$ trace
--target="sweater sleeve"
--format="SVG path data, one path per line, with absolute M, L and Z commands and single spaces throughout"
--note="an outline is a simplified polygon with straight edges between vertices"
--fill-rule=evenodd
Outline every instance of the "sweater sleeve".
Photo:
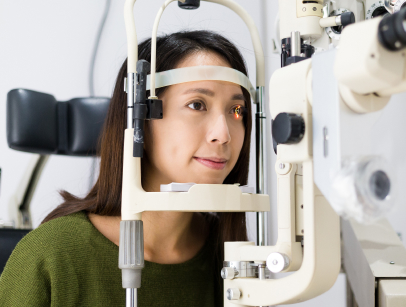
M 42 243 L 30 239 L 30 234 L 27 234 L 17 245 L 9 259 L 0 278 L 0 307 L 8 307 L 17 306 L 22 307 L 51 306 L 51 291 L 49 269 L 47 265 L 46 259 L 44 251 L 46 248 Z

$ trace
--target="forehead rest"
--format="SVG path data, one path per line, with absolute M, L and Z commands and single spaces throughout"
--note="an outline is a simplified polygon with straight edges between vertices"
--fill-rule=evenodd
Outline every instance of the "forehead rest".
M 152 75 L 147 75 L 147 90 L 150 90 L 152 81 L 156 88 L 159 88 L 176 84 L 197 81 L 224 81 L 234 83 L 240 85 L 248 91 L 253 101 L 256 101 L 256 90 L 251 83 L 248 77 L 238 70 L 229 67 L 204 65 L 202 66 L 195 66 L 179 68 L 174 69 L 161 72 L 155 73 L 154 80 Z
M 14 89 L 9 92 L 7 96 L 7 110 L 6 115 L 7 139 L 9 147 L 16 150 L 21 151 L 40 154 L 56 154 L 74 156 L 91 156 L 96 154 L 98 143 L 98 139 L 102 129 L 109 105 L 110 99 L 103 97 L 96 97 L 76 98 L 66 101 L 58 101 L 51 95 L 30 90 L 24 89 Z

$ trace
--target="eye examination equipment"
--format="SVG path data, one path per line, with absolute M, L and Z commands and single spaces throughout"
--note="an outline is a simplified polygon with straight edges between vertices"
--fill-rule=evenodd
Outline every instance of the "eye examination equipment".
M 134 0 L 127 0 L 124 8 L 128 45 L 128 75 L 125 83 L 128 111 L 125 138 L 119 266 L 122 270 L 123 287 L 127 289 L 127 306 L 136 306 L 144 263 L 143 254 L 143 228 L 141 219 L 143 211 L 182 211 L 209 212 L 244 211 L 258 212 L 257 224 L 258 242 L 225 242 L 225 263 L 220 275 L 224 278 L 224 306 L 263 306 L 301 302 L 310 299 L 326 291 L 334 284 L 341 267 L 339 214 L 363 222 L 371 222 L 382 216 L 393 204 L 397 185 L 392 181 L 390 165 L 380 157 L 370 155 L 370 144 L 364 143 L 350 130 L 360 126 L 366 131 L 392 95 L 406 90 L 404 76 L 405 60 L 403 50 L 406 40 L 406 35 L 403 24 L 406 12 L 398 2 L 338 1 L 317 1 L 279 0 L 280 16 L 281 68 L 272 75 L 269 88 L 269 99 L 274 141 L 277 152 L 276 170 L 278 190 L 278 242 L 273 246 L 266 246 L 264 212 L 269 211 L 269 199 L 265 192 L 265 134 L 266 117 L 264 105 L 265 84 L 264 57 L 258 32 L 251 18 L 241 6 L 230 0 L 208 0 L 234 10 L 245 22 L 250 31 L 256 59 L 256 91 L 243 84 L 232 71 L 222 73 L 218 67 L 217 77 L 201 72 L 209 67 L 192 67 L 188 73 L 175 69 L 170 82 L 166 72 L 155 73 L 156 35 L 160 18 L 166 7 L 174 0 L 167 0 L 159 10 L 153 27 L 150 65 L 144 61 L 137 62 L 137 42 L 133 16 Z M 162 103 L 155 95 L 155 87 L 196 80 L 225 80 L 239 84 L 248 90 L 257 106 L 256 121 L 257 184 L 256 194 L 244 193 L 236 185 L 185 185 L 184 190 L 164 188 L 159 192 L 146 192 L 142 189 L 140 162 L 142 155 L 143 121 L 162 118 Z M 197 9 L 201 1 L 177 1 L 180 8 Z M 270 273 L 293 272 L 281 278 L 267 278 Z M 147 87 L 151 95 L 146 98 Z M 189 74 L 197 77 L 188 79 Z
M 159 82 L 164 86 L 184 82 L 185 76 L 191 76 L 191 81 L 202 80 L 223 80 L 239 84 L 248 90 L 252 97 L 258 97 L 258 130 L 260 134 L 265 128 L 265 117 L 263 112 L 264 76 L 264 58 L 258 32 L 252 20 L 239 5 L 231 1 L 209 1 L 222 4 L 232 9 L 246 21 L 252 36 L 255 51 L 258 56 L 257 65 L 257 87 L 255 91 L 247 78 L 234 70 L 225 68 L 221 69 L 210 67 L 190 67 L 182 73 L 175 69 L 170 75 L 166 72 L 155 74 L 156 37 L 159 21 L 164 10 L 173 0 L 166 1 L 161 8 L 155 20 L 152 37 L 151 48 L 151 65 L 150 69 L 144 60 L 137 63 L 137 44 L 133 13 L 134 0 L 126 1 L 124 10 L 127 34 L 128 48 L 128 59 L 127 78 L 125 83 L 128 110 L 127 117 L 127 129 L 125 133 L 122 204 L 122 221 L 120 227 L 120 239 L 119 266 L 122 270 L 123 287 L 127 289 L 127 306 L 136 306 L 136 290 L 141 284 L 141 273 L 144 265 L 143 252 L 143 231 L 141 217 L 142 211 L 178 211 L 211 212 L 228 211 L 235 212 L 248 211 L 259 212 L 259 219 L 264 225 L 264 212 L 269 210 L 269 197 L 262 194 L 265 186 L 263 174 L 263 165 L 258 166 L 262 171 L 257 173 L 261 176 L 257 182 L 257 194 L 242 193 L 238 185 L 216 185 L 200 184 L 194 185 L 186 192 L 146 192 L 142 189 L 140 161 L 141 151 L 135 149 L 143 140 L 142 126 L 136 123 L 141 120 L 156 118 L 146 116 L 153 113 L 153 105 L 162 105 L 155 95 L 155 88 Z M 151 70 L 150 79 L 150 97 L 142 103 L 136 96 L 140 88 L 145 92 L 147 85 L 147 73 Z M 189 9 L 198 6 L 198 1 L 180 2 L 180 7 Z M 262 146 L 259 162 L 264 163 L 262 134 L 258 145 Z M 260 233 L 261 244 L 264 245 L 264 230 Z M 157 115 L 163 116 L 157 111 Z

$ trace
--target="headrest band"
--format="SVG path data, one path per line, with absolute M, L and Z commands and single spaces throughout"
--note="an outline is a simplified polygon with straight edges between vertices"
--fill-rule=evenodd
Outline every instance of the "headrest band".
M 157 88 L 183 83 L 197 81 L 203 81 L 210 80 L 231 82 L 239 85 L 245 88 L 250 94 L 253 101 L 255 101 L 256 92 L 247 76 L 237 70 L 228 67 L 218 66 L 194 66 L 190 67 L 179 68 L 156 73 L 155 86 Z M 150 90 L 150 74 L 147 77 L 147 90 Z

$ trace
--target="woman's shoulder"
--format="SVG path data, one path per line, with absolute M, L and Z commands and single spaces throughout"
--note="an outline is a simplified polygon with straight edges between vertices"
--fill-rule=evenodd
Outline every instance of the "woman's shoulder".
M 62 243 L 70 240 L 74 236 L 78 236 L 80 237 L 87 232 L 91 230 L 91 225 L 85 213 L 81 211 L 65 216 L 56 218 L 45 223 L 41 225 L 37 228 L 28 233 L 18 244 L 23 244 L 38 243 L 42 245 L 52 245 L 53 242 L 60 242 Z
M 89 289 L 95 286 L 94 280 L 109 280 L 110 286 L 114 289 L 121 289 L 120 282 L 110 281 L 120 275 L 117 265 L 118 253 L 118 248 L 98 231 L 89 220 L 86 213 L 80 212 L 51 220 L 41 225 L 29 233 L 17 244 L 8 261 L 0 278 L 0 302 L 5 302 L 3 306 L 51 306 L 51 288 L 52 290 L 52 300 L 56 299 L 55 305 L 76 306 L 81 288 Z M 69 297 L 70 303 L 61 303 Z M 90 306 L 87 302 L 83 305 Z
M 103 240 L 104 237 L 100 238 L 101 234 L 96 230 L 89 220 L 86 213 L 82 211 L 65 216 L 56 218 L 41 225 L 27 234 L 17 245 L 13 253 L 29 253 L 32 255 L 37 257 L 41 255 L 41 254 L 48 257 L 54 253 L 62 253 L 67 251 L 74 252 L 80 252 L 84 244 L 94 241 Z

